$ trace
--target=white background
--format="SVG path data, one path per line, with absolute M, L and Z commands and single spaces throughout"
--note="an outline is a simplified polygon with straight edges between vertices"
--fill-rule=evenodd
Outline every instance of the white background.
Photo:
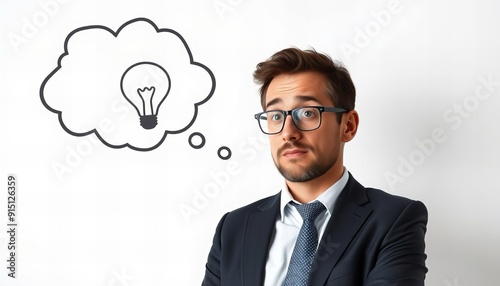
M 252 115 L 260 110 L 257 87 L 252 81 L 254 66 L 275 52 L 287 47 L 314 48 L 344 62 L 351 73 L 357 88 L 357 106 L 361 119 L 358 135 L 346 148 L 345 165 L 362 184 L 425 202 L 429 212 L 427 240 L 428 268 L 427 285 L 496 286 L 500 261 L 500 196 L 498 192 L 500 99 L 500 1 L 426 1 L 422 0 L 376 1 L 274 1 L 252 0 L 156 1 L 22 1 L 4 0 L 0 5 L 0 190 L 0 230 L 0 285 L 200 285 L 216 224 L 223 213 L 279 191 L 281 180 L 270 158 L 266 138 L 260 135 Z M 66 37 L 72 30 L 89 25 L 103 25 L 115 30 L 127 21 L 138 17 L 150 18 L 159 28 L 170 28 L 180 33 L 190 46 L 194 59 L 208 66 L 215 74 L 217 85 L 213 98 L 199 108 L 198 121 L 186 132 L 168 137 L 160 147 L 149 152 L 107 148 L 93 136 L 73 137 L 61 128 L 56 116 L 42 105 L 39 95 L 41 82 L 55 68 Z M 7 276 L 7 174 L 15 174 L 18 179 L 18 223 L 16 280 Z M 190 148 L 187 138 L 194 132 L 202 132 L 207 144 L 201 149 Z M 217 148 L 228 145 L 233 156 L 227 161 L 218 159 Z M 65 166 L 64 172 L 56 171 L 56 166 Z

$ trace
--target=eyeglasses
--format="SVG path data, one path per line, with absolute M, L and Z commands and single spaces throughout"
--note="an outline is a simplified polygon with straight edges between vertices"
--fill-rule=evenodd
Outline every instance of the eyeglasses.
M 272 135 L 280 133 L 283 130 L 287 116 L 291 115 L 294 123 L 297 128 L 302 131 L 311 131 L 319 128 L 322 121 L 322 113 L 326 112 L 343 113 L 347 111 L 341 108 L 318 106 L 306 106 L 286 111 L 282 110 L 272 110 L 259 113 L 254 116 L 258 123 L 262 132 L 268 135 Z

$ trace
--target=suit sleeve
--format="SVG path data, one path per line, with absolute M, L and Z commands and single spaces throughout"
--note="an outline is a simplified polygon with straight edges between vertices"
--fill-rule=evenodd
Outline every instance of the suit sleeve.
M 426 231 L 428 216 L 427 210 L 423 203 L 417 201 L 413 201 L 406 206 L 395 221 L 383 240 L 375 266 L 369 274 L 365 284 L 367 286 L 423 286 L 427 271 L 425 264 L 426 255 L 425 252 L 425 243 L 424 239 Z
M 221 285 L 221 250 L 222 252 L 221 246 L 222 241 L 221 236 L 222 228 L 224 221 L 228 214 L 225 214 L 220 221 L 218 225 L 213 239 L 213 243 L 207 259 L 205 275 L 201 286 L 217 286 Z

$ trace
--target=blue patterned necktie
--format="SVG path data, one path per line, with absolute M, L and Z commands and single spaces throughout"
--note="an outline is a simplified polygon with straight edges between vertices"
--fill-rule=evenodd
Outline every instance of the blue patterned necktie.
M 303 224 L 301 228 L 291 257 L 290 262 L 283 286 L 306 286 L 311 269 L 318 242 L 318 234 L 314 223 L 319 214 L 325 209 L 324 205 L 318 201 L 312 203 L 300 205 L 295 204 L 295 207 L 302 217 L 303 219 Z

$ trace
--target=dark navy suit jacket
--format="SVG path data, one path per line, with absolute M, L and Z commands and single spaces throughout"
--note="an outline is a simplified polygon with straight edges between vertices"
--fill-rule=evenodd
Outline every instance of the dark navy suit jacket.
M 426 256 L 424 239 L 427 221 L 427 210 L 423 203 L 388 194 L 380 190 L 362 187 L 349 173 L 349 180 L 338 198 L 314 259 L 312 271 L 309 280 L 309 285 L 362 286 L 388 286 L 392 285 L 411 286 L 423 285 L 427 269 L 425 265 Z M 280 193 L 261 200 L 231 212 L 223 216 L 216 229 L 212 247 L 209 254 L 202 286 L 256 286 L 263 285 L 265 274 L 265 266 L 280 206 Z

